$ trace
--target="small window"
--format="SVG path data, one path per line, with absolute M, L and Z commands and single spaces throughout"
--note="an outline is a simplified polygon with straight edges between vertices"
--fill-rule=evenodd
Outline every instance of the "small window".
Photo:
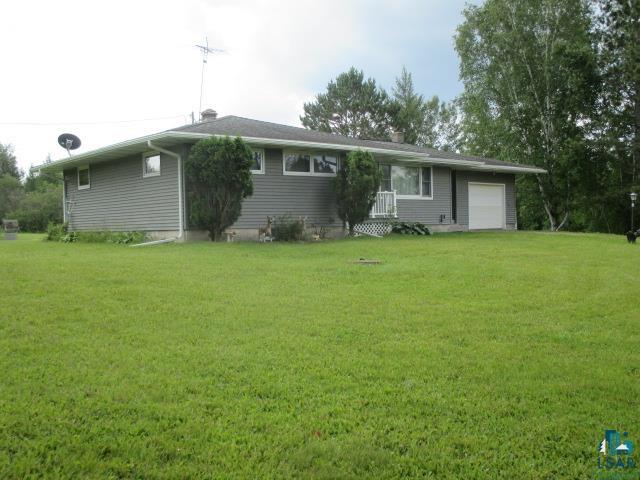
M 432 193 L 431 171 L 431 167 L 422 167 L 422 193 L 421 191 L 422 196 L 431 197 Z
M 264 150 L 260 149 L 252 149 L 253 161 L 251 169 L 252 173 L 259 174 L 265 174 L 265 155 Z
M 337 170 L 337 157 L 329 155 L 313 155 L 313 167 L 314 173 L 319 174 L 336 174 Z
M 334 154 L 315 153 L 285 152 L 283 156 L 283 173 L 286 175 L 300 175 L 323 176 L 336 176 L 338 168 L 338 156 Z
M 380 168 L 381 168 L 382 178 L 380 190 L 388 192 L 394 190 L 392 189 L 391 174 L 391 165 L 381 165 Z
M 90 189 L 90 175 L 89 166 L 85 166 L 83 167 L 78 167 L 77 171 L 78 181 L 78 190 L 85 189 Z
M 285 172 L 296 173 L 311 173 L 311 159 L 310 155 L 306 154 L 289 153 L 285 155 L 284 168 Z
M 161 172 L 160 154 L 148 154 L 143 156 L 143 178 L 146 177 L 159 176 Z

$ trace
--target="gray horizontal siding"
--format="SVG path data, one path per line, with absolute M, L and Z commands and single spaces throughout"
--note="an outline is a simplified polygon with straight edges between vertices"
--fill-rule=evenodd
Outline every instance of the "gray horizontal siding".
M 397 199 L 397 205 L 398 221 L 419 222 L 430 225 L 451 223 L 451 188 L 450 169 L 442 167 L 433 167 L 433 199 L 429 200 L 425 199 Z M 440 223 L 440 215 L 445 215 L 444 221 Z
M 178 229 L 178 175 L 177 160 L 161 154 L 161 176 L 142 178 L 142 160 L 140 154 L 122 159 L 90 165 L 90 189 L 78 190 L 76 169 L 65 170 L 64 175 L 67 198 L 72 204 L 69 222 L 71 230 L 112 230 L 169 231 Z
M 91 189 L 78 191 L 76 169 L 64 170 L 67 197 L 73 204 L 69 220 L 71 230 L 111 230 L 176 231 L 178 223 L 178 210 L 177 161 L 169 156 L 161 155 L 161 176 L 143 178 L 141 155 L 137 155 L 118 160 L 91 165 Z M 331 186 L 331 177 L 282 175 L 282 149 L 265 149 L 265 174 L 253 175 L 254 194 L 243 202 L 241 216 L 232 228 L 257 228 L 265 223 L 266 217 L 288 214 L 308 217 L 308 224 L 339 226 L 341 223 L 336 214 L 335 195 Z M 398 219 L 406 221 L 417 221 L 430 225 L 451 224 L 451 186 L 450 169 L 446 167 L 433 167 L 433 200 L 398 199 Z M 468 226 L 468 182 L 504 183 L 506 187 L 506 216 L 508 228 L 514 228 L 516 223 L 515 196 L 515 179 L 513 174 L 495 174 L 479 172 L 457 171 L 457 217 L 459 225 Z M 179 150 L 185 154 L 188 147 L 184 146 Z M 444 221 L 440 223 L 440 215 L 445 215 Z
M 469 221 L 468 194 L 468 182 L 474 182 L 504 184 L 505 188 L 506 203 L 505 207 L 506 213 L 506 227 L 512 229 L 516 228 L 516 207 L 515 178 L 515 174 L 499 174 L 469 171 L 457 171 L 457 180 L 456 184 L 457 192 L 457 219 L 459 224 L 468 227 Z
M 241 216 L 232 228 L 255 228 L 266 223 L 266 216 L 275 216 L 287 214 L 308 217 L 307 224 L 330 225 L 341 225 L 336 213 L 335 195 L 331 186 L 331 177 L 324 177 L 283 175 L 282 166 L 283 153 L 281 149 L 265 149 L 265 174 L 253 174 L 254 188 L 254 194 L 243 202 Z

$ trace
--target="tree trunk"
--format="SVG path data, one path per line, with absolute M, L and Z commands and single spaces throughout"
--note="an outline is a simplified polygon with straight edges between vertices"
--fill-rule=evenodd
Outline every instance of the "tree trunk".
M 208 226 L 210 240 L 214 242 L 220 241 L 220 240 L 222 236 L 221 232 L 218 231 L 216 225 L 209 225 L 209 228 Z
M 569 211 L 567 211 L 564 216 L 562 220 L 558 226 L 555 231 L 559 231 L 562 229 L 569 217 Z
M 634 124 L 632 144 L 632 167 L 631 180 L 632 186 L 635 186 L 637 182 L 638 176 L 637 162 L 639 161 L 640 153 L 640 80 L 636 84 L 636 89 L 634 111 Z
M 553 212 L 552 207 L 546 196 L 545 191 L 540 175 L 536 175 L 537 182 L 542 199 L 544 208 L 550 223 L 550 231 L 556 231 L 556 218 Z

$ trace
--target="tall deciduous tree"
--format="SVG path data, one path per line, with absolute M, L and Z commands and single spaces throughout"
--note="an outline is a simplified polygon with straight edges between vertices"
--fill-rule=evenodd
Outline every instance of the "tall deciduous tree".
M 464 137 L 462 127 L 462 112 L 460 107 L 460 103 L 457 98 L 449 102 L 441 102 L 438 111 L 438 119 L 436 127 L 437 138 L 433 146 L 441 150 L 450 151 L 461 151 L 464 147 Z
M 629 191 L 640 189 L 640 3 L 636 0 L 592 0 L 600 72 L 602 76 L 602 86 L 595 116 L 591 124 L 595 147 L 599 155 L 591 167 L 588 185 L 592 188 L 591 196 L 585 192 L 583 203 L 585 210 L 585 228 L 602 231 L 626 231 L 629 227 Z
M 535 180 L 538 197 L 519 197 L 520 208 L 529 208 L 531 202 L 541 201 L 551 230 L 559 230 L 567 224 L 575 204 L 575 186 L 580 183 L 581 163 L 588 159 L 590 153 L 585 141 L 586 125 L 591 117 L 597 91 L 596 58 L 590 35 L 590 20 L 584 0 L 487 0 L 483 5 L 465 7 L 464 20 L 456 35 L 456 46 L 461 62 L 461 78 L 464 84 L 462 99 L 467 149 L 476 153 L 539 166 L 547 170 L 548 174 L 522 180 L 525 184 Z
M 15 158 L 13 147 L 11 144 L 0 144 L 0 176 L 7 175 L 20 179 L 21 173 L 19 169 L 18 169 L 16 157 Z
M 376 195 L 381 183 L 381 175 L 380 168 L 371 153 L 358 150 L 349 152 L 334 181 L 337 203 L 337 210 L 339 218 L 348 225 L 350 235 L 353 235 L 355 226 L 368 218 L 372 207 L 376 199 Z
M 7 214 L 17 208 L 24 194 L 22 185 L 19 179 L 6 173 L 5 175 L 0 175 L 0 219 L 5 218 Z
M 603 71 L 603 113 L 607 121 L 608 132 L 616 150 L 629 165 L 630 183 L 637 184 L 640 173 L 640 3 L 636 0 L 596 0 L 596 6 L 600 12 L 597 21 L 601 51 L 601 67 Z
M 250 147 L 239 137 L 234 139 L 226 138 L 208 138 L 199 141 L 195 144 L 185 162 L 185 170 L 190 191 L 190 219 L 193 224 L 207 230 L 211 239 L 215 241 L 220 240 L 225 229 L 232 225 L 240 216 L 243 199 L 251 195 L 253 191 L 251 168 L 253 157 Z
M 307 128 L 320 131 L 339 134 L 362 139 L 379 139 L 386 140 L 390 137 L 395 105 L 391 102 L 387 93 L 377 85 L 375 80 L 371 78 L 365 80 L 363 72 L 352 67 L 349 71 L 341 74 L 334 80 L 329 82 L 326 93 L 318 94 L 313 102 L 304 103 L 304 115 L 300 117 L 302 124 Z
M 7 217 L 18 220 L 21 231 L 34 232 L 44 232 L 49 222 L 58 223 L 62 222 L 63 217 L 62 204 L 62 187 L 61 183 L 56 184 L 50 183 L 42 186 L 38 190 L 28 191 L 20 198 L 14 210 L 7 213 Z

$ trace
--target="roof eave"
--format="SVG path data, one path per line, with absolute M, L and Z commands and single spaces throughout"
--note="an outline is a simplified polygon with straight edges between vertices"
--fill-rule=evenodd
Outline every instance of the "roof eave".
M 76 155 L 71 155 L 67 158 L 60 159 L 55 161 L 34 166 L 29 170 L 37 172 L 44 172 L 59 171 L 63 169 L 67 166 L 71 166 L 86 162 L 90 163 L 91 160 L 106 154 L 138 145 L 146 145 L 148 140 L 159 140 L 168 138 L 165 131 L 158 133 L 121 142 Z
M 439 165 L 459 166 L 477 170 L 517 173 L 546 173 L 544 169 L 516 166 L 501 166 L 491 165 L 481 161 L 440 158 L 423 153 L 372 147 L 281 139 L 241 136 L 248 144 L 259 145 L 269 145 L 286 147 L 348 151 L 363 150 L 376 154 L 392 156 L 400 160 Z M 76 166 L 83 163 L 90 163 L 100 157 L 120 150 L 124 151 L 128 148 L 138 147 L 143 150 L 149 140 L 155 141 L 175 139 L 177 144 L 181 141 L 196 141 L 203 138 L 218 137 L 224 137 L 228 135 L 174 131 L 170 130 L 121 142 L 52 162 L 32 167 L 31 170 L 45 172 L 60 171 L 67 167 Z
M 484 164 L 479 167 L 472 167 L 471 170 L 477 170 L 494 172 L 499 173 L 512 173 L 535 174 L 545 174 L 548 172 L 545 170 L 540 168 L 528 166 L 518 166 L 516 165 L 512 166 L 500 165 Z

